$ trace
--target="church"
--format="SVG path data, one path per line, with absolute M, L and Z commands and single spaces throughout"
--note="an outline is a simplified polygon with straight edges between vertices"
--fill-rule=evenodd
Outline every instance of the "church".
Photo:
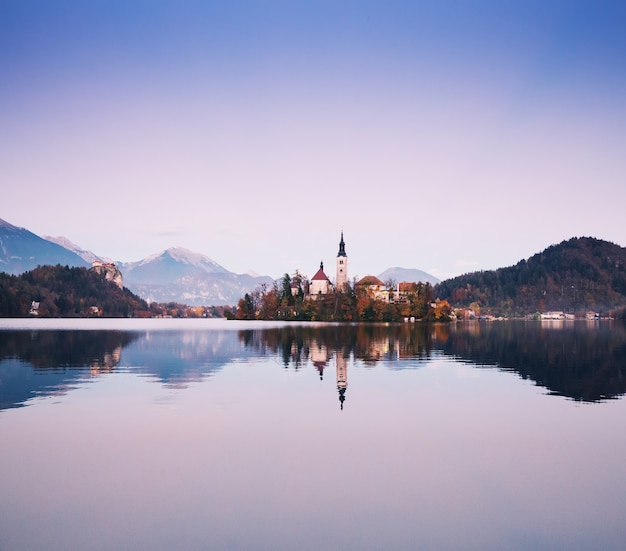
M 346 283 L 348 283 L 348 258 L 345 249 L 344 235 L 342 230 L 339 245 L 339 249 L 336 260 L 336 270 L 335 285 L 334 289 L 330 280 L 324 271 L 324 266 L 322 261 L 320 267 L 312 278 L 310 282 L 308 298 L 315 300 L 318 296 L 328 294 L 334 292 L 343 292 Z

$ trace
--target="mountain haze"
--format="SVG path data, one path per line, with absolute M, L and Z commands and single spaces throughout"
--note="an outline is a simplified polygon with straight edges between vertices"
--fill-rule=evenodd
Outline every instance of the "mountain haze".
M 234 274 L 207 256 L 193 252 L 181 247 L 174 247 L 137 262 L 118 264 L 124 275 L 125 284 L 131 291 L 152 302 L 178 302 L 194 306 L 205 305 L 235 305 L 244 294 L 253 290 L 261 284 L 273 285 L 273 278 L 266 276 L 255 277 L 247 274 Z
M 379 274 L 378 277 L 381 281 L 385 282 L 391 279 L 398 283 L 402 282 L 427 283 L 434 285 L 440 282 L 440 280 L 434 276 L 418 269 L 410 269 L 399 267 L 392 267 Z
M 208 273 L 212 274 L 221 273 L 230 273 L 226 269 L 208 257 L 181 247 L 174 247 L 148 257 L 140 261 L 127 263 L 117 263 L 124 275 L 125 281 L 129 284 L 166 285 L 182 277 L 198 273 Z
M 168 283 L 158 284 L 132 283 L 128 285 L 129 289 L 149 302 L 158 302 L 163 303 L 176 302 L 193 306 L 211 305 L 216 306 L 228 305 L 232 306 L 236 305 L 240 298 L 264 284 L 271 288 L 275 280 L 268 276 L 253 277 L 247 274 L 198 272 L 189 274 Z

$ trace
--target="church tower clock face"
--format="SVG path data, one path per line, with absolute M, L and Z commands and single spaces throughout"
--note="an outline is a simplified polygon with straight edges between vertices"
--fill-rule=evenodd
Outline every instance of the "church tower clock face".
M 341 239 L 339 245 L 339 250 L 337 255 L 336 274 L 336 290 L 340 292 L 343 290 L 344 286 L 348 281 L 348 260 L 347 255 L 345 249 L 345 245 L 343 233 L 342 229 L 341 235 Z

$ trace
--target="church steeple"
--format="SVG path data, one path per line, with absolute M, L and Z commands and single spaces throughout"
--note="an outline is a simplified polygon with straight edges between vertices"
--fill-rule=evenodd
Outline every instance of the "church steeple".
M 341 235 L 341 239 L 339 245 L 339 251 L 337 256 L 340 257 L 346 257 L 345 245 L 344 240 L 343 234 L 343 230 L 342 229 Z
M 339 250 L 337 255 L 336 266 L 336 290 L 341 293 L 348 282 L 347 261 L 347 255 L 345 249 L 343 230 L 341 232 L 341 237 L 339 245 Z

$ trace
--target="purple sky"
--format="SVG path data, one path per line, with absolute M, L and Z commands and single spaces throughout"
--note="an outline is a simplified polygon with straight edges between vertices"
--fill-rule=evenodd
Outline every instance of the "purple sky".
M 177 245 L 202 253 L 235 272 L 255 271 L 276 277 L 296 269 L 311 276 L 322 261 L 333 267 L 343 227 L 351 277 L 379 273 L 391 266 L 418 268 L 442 278 L 476 270 L 510 265 L 566 238 L 589 235 L 626 245 L 626 59 L 626 3 L 597 1 L 478 1 L 404 2 L 330 1 L 326 2 L 58 1 L 0 0 L 0 218 L 41 235 L 62 235 L 97 254 L 128 262 Z

